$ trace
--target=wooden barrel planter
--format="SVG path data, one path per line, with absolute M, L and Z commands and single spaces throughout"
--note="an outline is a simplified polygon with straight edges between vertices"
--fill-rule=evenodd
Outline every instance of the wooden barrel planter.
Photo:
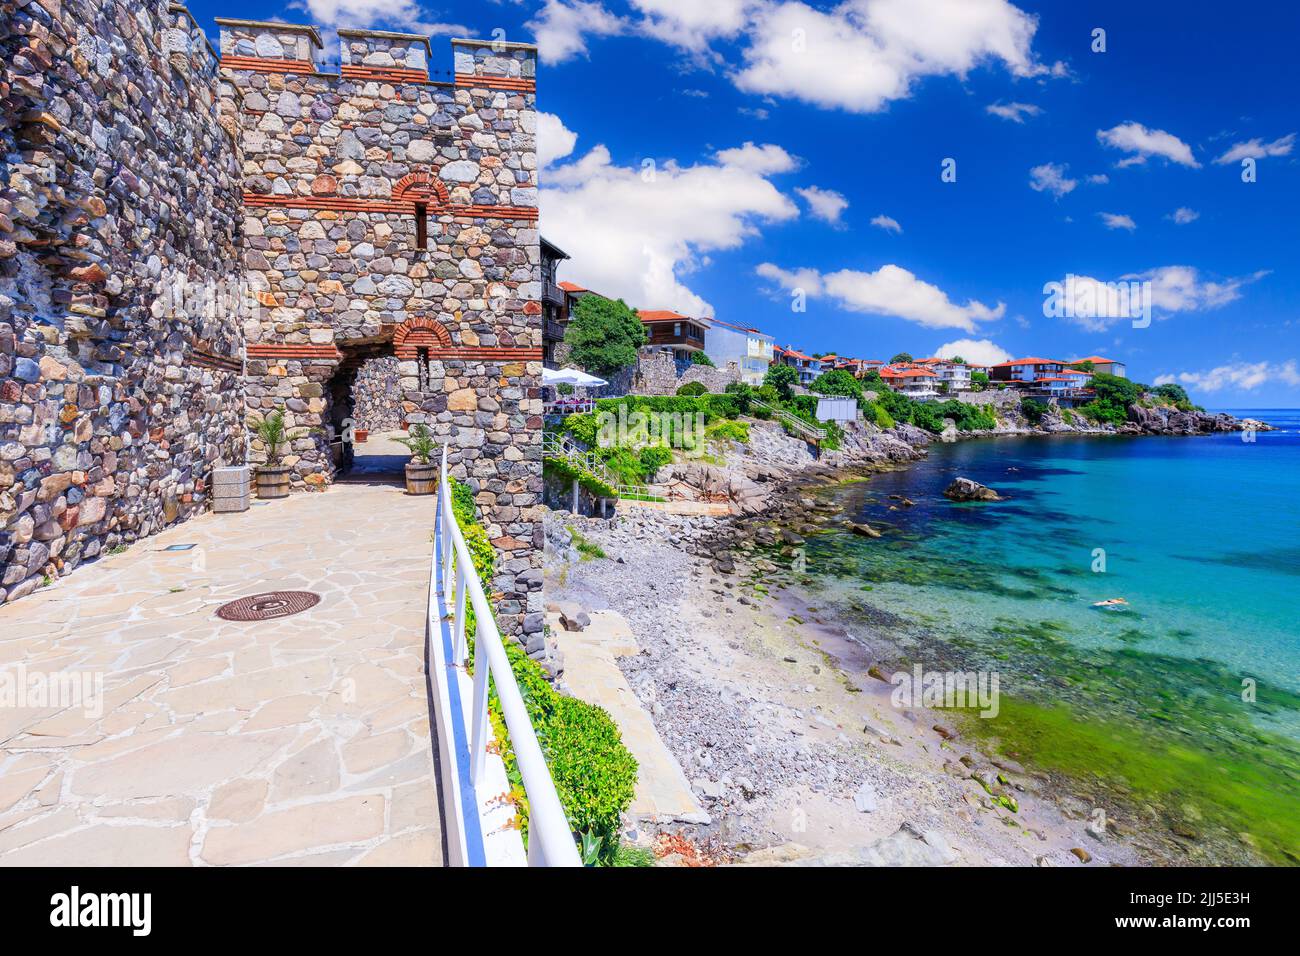
M 436 493 L 437 486 L 439 466 L 432 461 L 427 463 L 408 462 L 405 467 L 406 488 L 408 493 L 414 495 L 427 495 Z
M 287 466 L 276 466 L 272 467 L 262 467 L 257 470 L 255 480 L 258 499 L 274 499 L 288 497 L 290 489 L 290 476 L 291 468 Z

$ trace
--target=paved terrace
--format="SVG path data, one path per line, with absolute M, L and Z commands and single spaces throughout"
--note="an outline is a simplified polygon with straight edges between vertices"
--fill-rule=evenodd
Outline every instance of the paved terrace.
M 317 864 L 440 865 L 443 855 L 423 664 L 423 634 L 435 499 L 407 496 L 397 487 L 378 482 L 337 485 L 330 491 L 256 505 L 244 514 L 202 516 L 80 569 L 54 586 L 0 609 L 0 670 L 103 672 L 103 715 L 87 716 L 82 708 L 0 708 L 0 865 L 164 865 Z M 308 590 L 321 594 L 319 605 L 295 616 L 261 623 L 226 622 L 215 616 L 216 607 L 234 598 L 274 590 Z M 193 542 L 191 551 L 163 552 L 168 545 Z

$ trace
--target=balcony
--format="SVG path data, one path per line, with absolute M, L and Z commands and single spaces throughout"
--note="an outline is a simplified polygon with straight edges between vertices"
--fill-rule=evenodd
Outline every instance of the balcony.
M 542 299 L 543 303 L 551 305 L 557 308 L 563 308 L 565 303 L 565 292 L 558 285 L 551 281 L 545 281 L 543 284 Z
M 691 350 L 704 350 L 704 330 L 697 326 L 689 323 L 647 323 L 648 340 L 646 344 L 650 346 L 663 346 Z

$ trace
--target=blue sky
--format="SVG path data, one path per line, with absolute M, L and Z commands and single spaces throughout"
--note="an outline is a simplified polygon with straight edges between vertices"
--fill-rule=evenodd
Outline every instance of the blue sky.
M 805 350 L 887 359 L 900 350 L 928 356 L 946 345 L 971 357 L 1101 355 L 1125 361 L 1135 379 L 1181 381 L 1207 407 L 1300 406 L 1300 113 L 1296 108 L 1300 4 L 1276 2 L 1245 6 L 1206 2 L 1041 2 L 997 0 L 862 0 L 808 5 L 784 0 L 572 0 L 425 3 L 421 0 L 191 0 L 190 9 L 214 35 L 217 15 L 433 33 L 434 69 L 450 68 L 446 35 L 537 39 L 543 49 L 538 91 L 543 232 L 573 256 L 560 275 L 643 308 L 670 308 L 756 326 Z M 1081 297 L 1124 279 L 1150 295 L 1152 322 L 1139 328 L 1111 294 L 1090 310 Z M 1044 315 L 1044 286 L 1073 275 L 1074 317 Z M 955 182 L 940 177 L 945 159 L 955 160 Z M 1254 163 L 1254 182 L 1243 182 L 1243 158 Z M 1104 29 L 1105 52 L 1094 52 L 1097 28 Z

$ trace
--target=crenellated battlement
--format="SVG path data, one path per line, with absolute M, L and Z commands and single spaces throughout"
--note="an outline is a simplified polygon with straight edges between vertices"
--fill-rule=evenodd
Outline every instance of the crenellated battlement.
M 533 44 L 495 40 L 452 38 L 452 71 L 440 71 L 448 79 L 436 79 L 429 73 L 435 56 L 428 36 L 380 30 L 338 29 L 338 73 L 330 72 L 319 32 L 314 26 L 216 17 L 221 30 L 220 48 L 221 64 L 229 69 L 268 73 L 315 74 L 352 81 L 491 89 L 527 93 L 535 92 L 537 47 Z

